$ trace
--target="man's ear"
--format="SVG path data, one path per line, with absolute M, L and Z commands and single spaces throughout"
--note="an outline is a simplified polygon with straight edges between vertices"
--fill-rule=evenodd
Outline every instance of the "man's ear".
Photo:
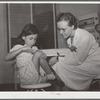
M 25 36 L 22 36 L 22 39 L 25 40 Z
M 74 25 L 70 26 L 73 28 L 71 29 L 74 29 Z

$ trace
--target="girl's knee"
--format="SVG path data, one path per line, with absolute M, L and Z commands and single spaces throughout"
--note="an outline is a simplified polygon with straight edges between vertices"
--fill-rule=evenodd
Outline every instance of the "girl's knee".
M 46 54 L 44 54 L 44 53 L 40 51 L 36 51 L 34 55 L 36 58 L 46 59 L 46 57 L 47 59 Z

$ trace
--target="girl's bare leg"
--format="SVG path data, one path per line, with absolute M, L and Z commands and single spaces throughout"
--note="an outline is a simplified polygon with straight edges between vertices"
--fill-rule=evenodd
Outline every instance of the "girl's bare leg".
M 52 72 L 50 68 L 48 63 L 47 62 L 47 61 L 42 52 L 38 51 L 37 50 L 32 59 L 35 66 L 38 72 L 40 72 L 40 64 L 41 66 L 44 70 L 46 73 L 47 74 L 51 74 Z
M 32 60 L 35 67 L 38 73 L 40 74 L 40 63 L 39 59 L 40 61 L 40 56 L 38 52 L 34 54 Z

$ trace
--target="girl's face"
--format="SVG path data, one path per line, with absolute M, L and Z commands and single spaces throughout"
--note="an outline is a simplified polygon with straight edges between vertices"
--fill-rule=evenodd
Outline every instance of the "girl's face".
M 65 39 L 69 38 L 71 36 L 72 32 L 72 31 L 74 27 L 72 24 L 71 28 L 68 24 L 70 23 L 67 21 L 61 20 L 63 21 L 58 22 L 57 24 L 60 34 L 62 34 Z
M 37 37 L 39 35 L 35 34 L 33 35 L 23 36 L 22 39 L 24 40 L 26 45 L 31 47 L 36 43 Z

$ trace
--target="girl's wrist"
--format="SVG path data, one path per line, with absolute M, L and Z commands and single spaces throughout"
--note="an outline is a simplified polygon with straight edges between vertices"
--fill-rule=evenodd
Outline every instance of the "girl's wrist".
M 25 49 L 24 51 L 22 47 L 19 51 L 20 51 L 20 53 L 25 51 Z

